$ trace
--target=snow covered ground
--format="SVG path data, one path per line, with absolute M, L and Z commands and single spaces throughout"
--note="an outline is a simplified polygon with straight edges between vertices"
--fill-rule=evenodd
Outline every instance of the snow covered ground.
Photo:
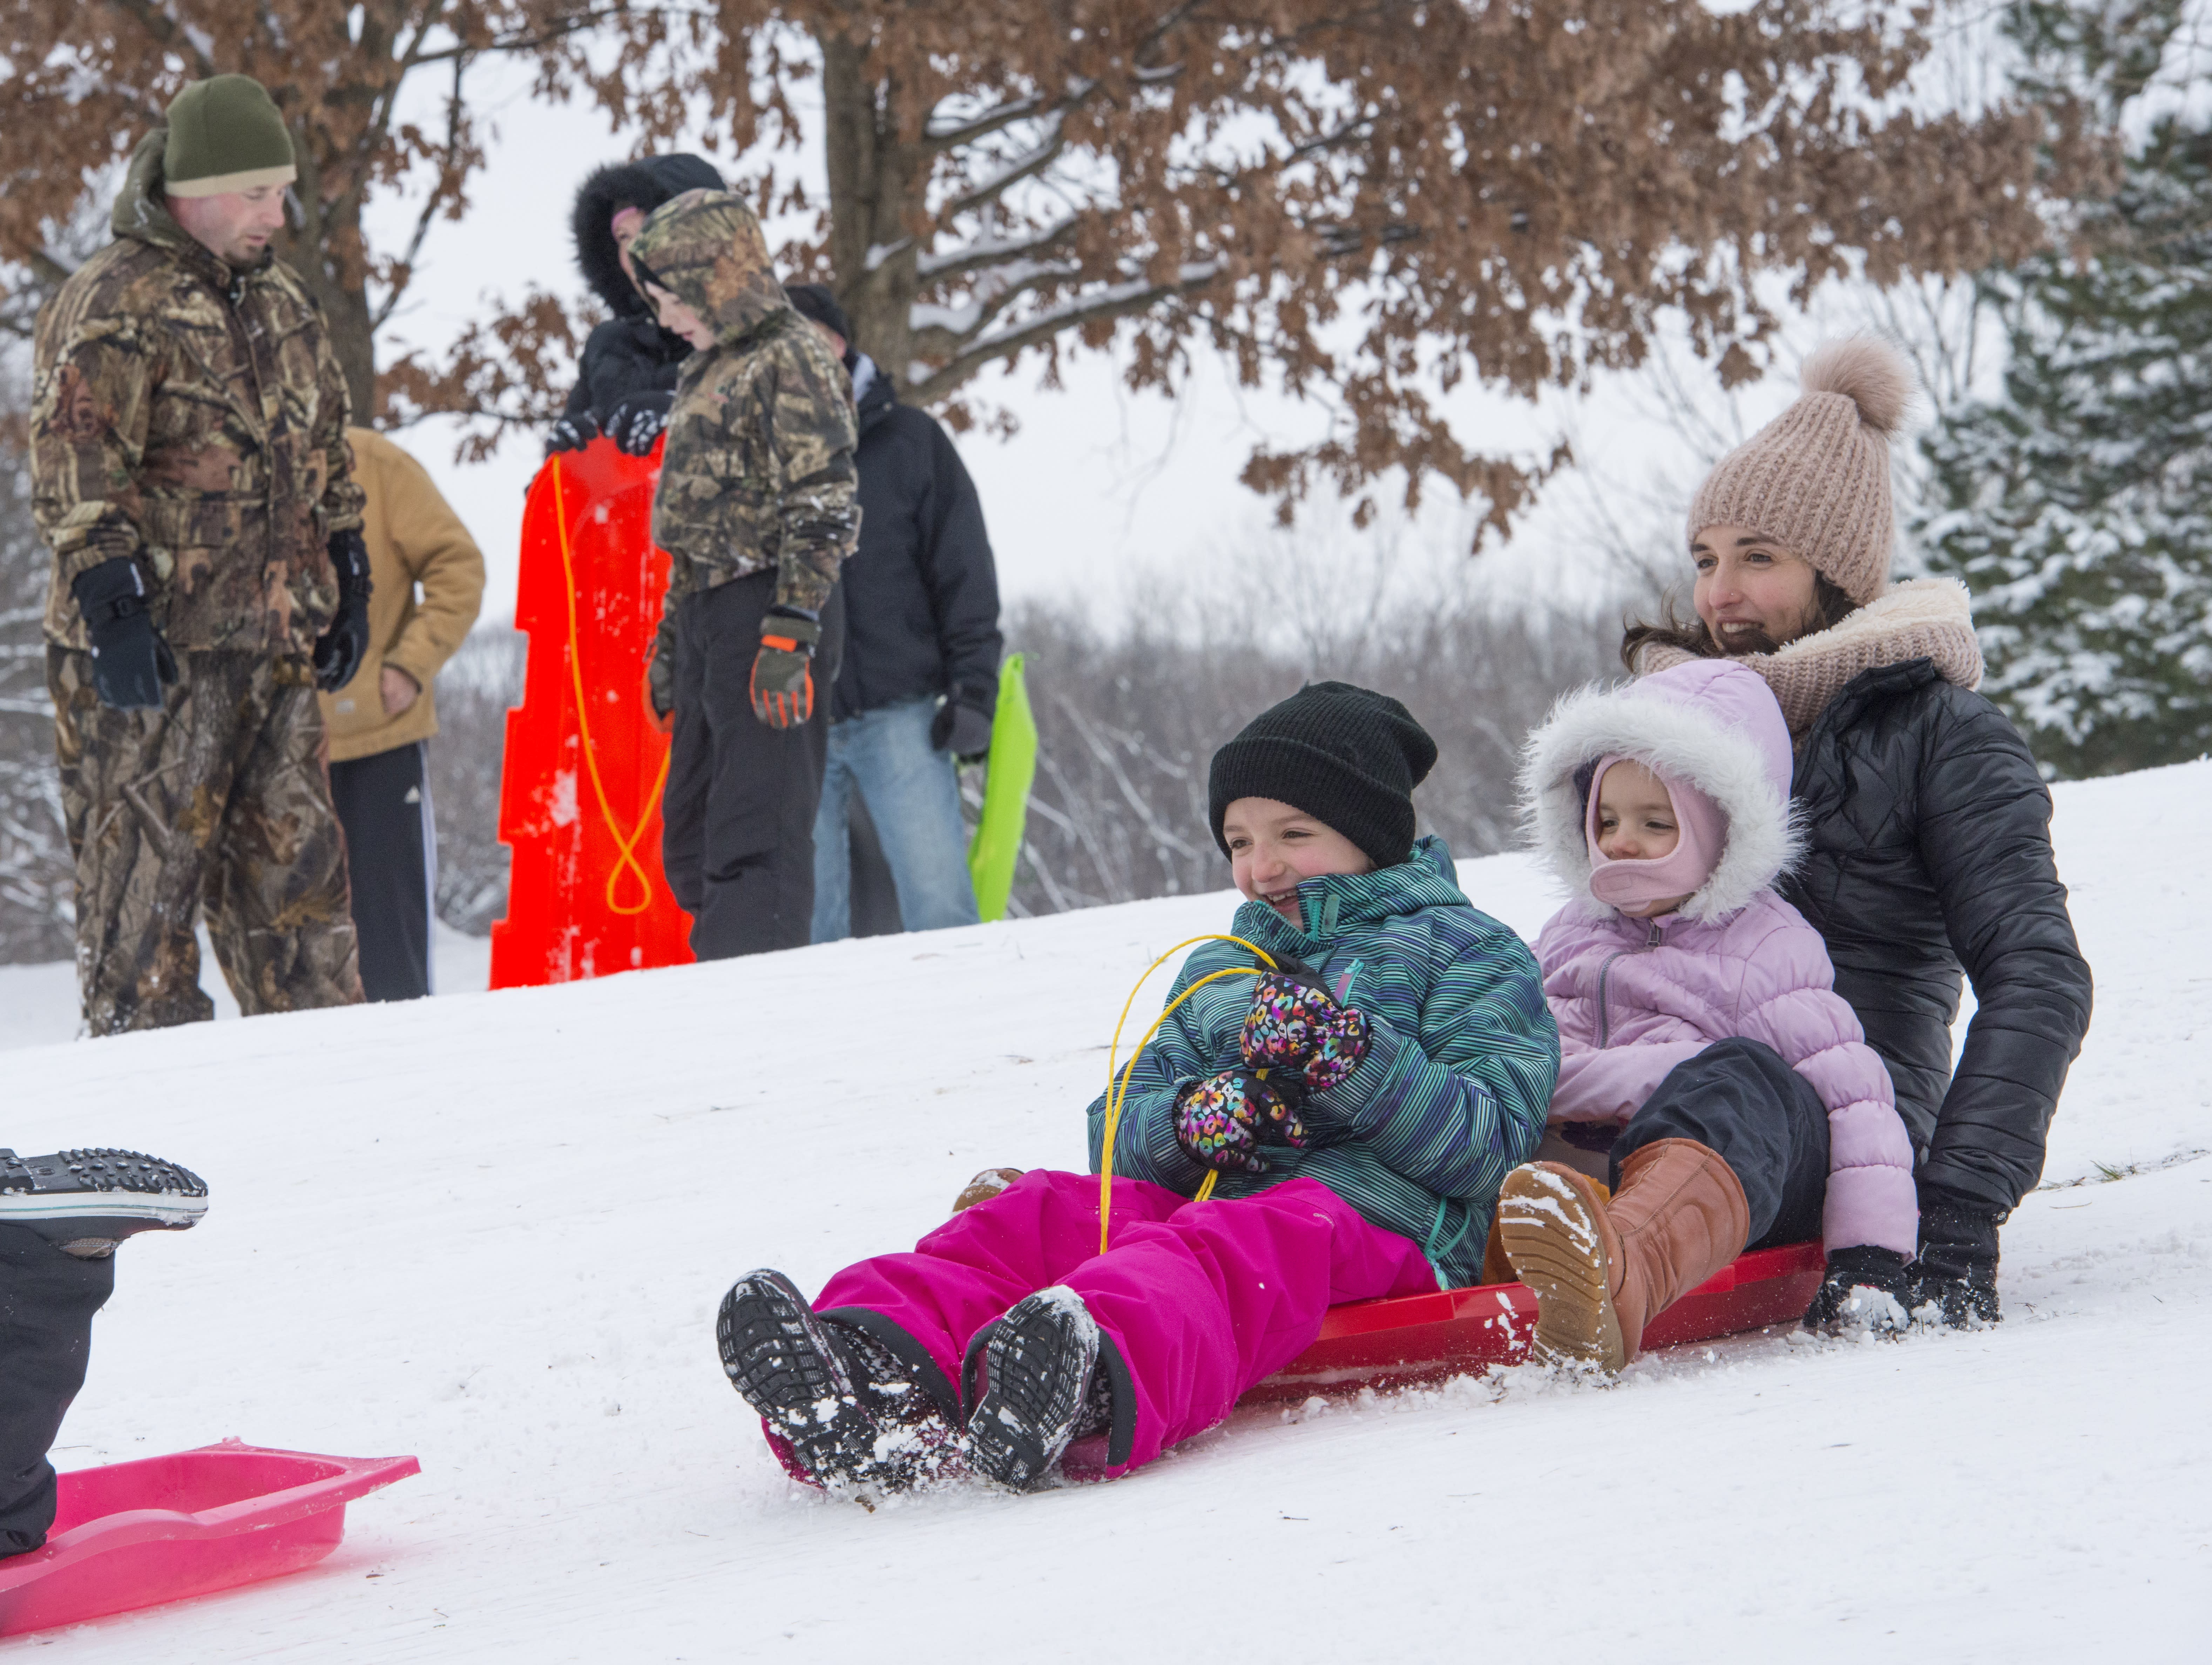
M 3 1140 L 22 1149 L 112 1142 L 170 1154 L 208 1175 L 215 1205 L 198 1231 L 129 1244 L 58 1460 L 66 1468 L 222 1438 L 356 1455 L 419 1454 L 423 1474 L 353 1506 L 346 1544 L 319 1569 L 285 1581 L 20 1641 L 61 1661 L 1138 1660 L 1158 1653 L 1219 1660 L 1745 1659 L 2203 1660 L 2212 1613 L 2212 1158 L 2211 877 L 2185 853 L 2212 796 L 2212 763 L 2060 788 L 2057 837 L 2100 994 L 2096 1022 L 2054 1128 L 2049 1180 L 2008 1227 L 2001 1328 L 1860 1346 L 1771 1334 L 1648 1359 L 1613 1390 L 1553 1386 L 1524 1372 L 1370 1400 L 1248 1412 L 1127 1480 L 1019 1499 L 965 1488 L 862 1512 L 784 1480 L 715 1363 L 711 1318 L 732 1276 L 769 1262 L 810 1287 L 845 1261 L 911 1241 L 980 1165 L 1081 1164 L 1082 1106 L 1102 1082 L 1110 1024 L 1136 972 L 1179 938 L 1226 924 L 1225 896 L 1180 900 L 544 988 L 12 1050 Z M 1523 860 L 1502 856 L 1462 870 L 1476 902 L 1532 933 L 1551 904 Z M 12 1037 L 41 978 L 63 980 L 57 1041 L 71 1028 L 64 971 L 33 968 L 0 981 Z

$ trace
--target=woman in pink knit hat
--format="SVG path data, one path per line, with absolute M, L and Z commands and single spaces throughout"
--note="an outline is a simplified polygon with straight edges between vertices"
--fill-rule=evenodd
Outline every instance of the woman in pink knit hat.
M 2028 747 L 1998 708 L 1976 693 L 1983 668 L 1964 586 L 1939 579 L 1893 582 L 1890 446 L 1911 398 L 1911 374 L 1881 342 L 1856 339 L 1829 344 L 1806 362 L 1800 398 L 1715 468 L 1693 496 L 1686 529 L 1695 617 L 1630 627 L 1623 660 L 1639 675 L 1698 659 L 1734 659 L 1764 678 L 1780 702 L 1796 753 L 1792 799 L 1808 837 L 1807 854 L 1778 888 L 1826 941 L 1837 991 L 1849 1001 L 1887 1069 L 1914 1147 L 1920 1218 L 1916 1297 L 1955 1326 L 1997 1320 L 1998 1226 L 2041 1176 L 2048 1127 L 2090 1016 L 2091 980 L 2070 923 L 2049 838 L 2050 797 Z M 1961 969 L 1972 984 L 1978 1007 L 1954 1072 L 1949 1027 L 1959 1009 Z

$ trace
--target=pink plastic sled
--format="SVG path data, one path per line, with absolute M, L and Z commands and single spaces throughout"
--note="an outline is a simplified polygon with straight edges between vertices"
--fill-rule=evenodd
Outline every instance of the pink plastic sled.
M 210 1593 L 298 1571 L 329 1556 L 343 1537 L 345 1504 L 420 1470 L 415 1456 L 355 1459 L 251 1447 L 232 1439 L 197 1449 L 59 1474 L 58 1515 L 44 1548 L 0 1562 L 0 1636 L 12 1635 Z
M 1283 1370 L 1249 1389 L 1243 1402 L 1279 1401 L 1479 1372 L 1491 1365 L 1525 1363 L 1536 1319 L 1536 1298 L 1526 1286 L 1514 1282 L 1348 1303 L 1330 1309 L 1316 1343 Z M 1752 1251 L 1668 1309 L 1647 1328 L 1643 1344 L 1648 1349 L 1706 1340 L 1764 1326 L 1798 1322 L 1821 1282 L 1825 1261 L 1819 1242 Z

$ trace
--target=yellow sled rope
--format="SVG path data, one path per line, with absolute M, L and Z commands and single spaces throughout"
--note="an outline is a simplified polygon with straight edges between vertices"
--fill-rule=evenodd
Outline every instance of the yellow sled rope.
M 1109 1072 L 1100 1164 L 1101 1255 L 1108 1251 L 1110 1226 L 1110 1188 L 1115 1136 L 1131 1075 L 1146 1046 L 1175 1011 L 1206 984 L 1226 977 L 1265 975 L 1261 967 L 1233 967 L 1218 970 L 1197 980 L 1164 1010 L 1136 1045 L 1127 1065 L 1121 1067 L 1117 1079 L 1115 1064 L 1119 1043 L 1127 1016 L 1146 981 L 1172 957 L 1199 944 L 1215 940 L 1237 944 L 1255 954 L 1269 970 L 1279 969 L 1271 956 L 1255 944 L 1239 936 L 1207 933 L 1180 943 L 1160 956 L 1138 980 L 1124 1006 L 1109 1048 Z M 1203 1201 L 1212 1194 L 1219 1170 L 1209 1170 L 1193 1200 Z

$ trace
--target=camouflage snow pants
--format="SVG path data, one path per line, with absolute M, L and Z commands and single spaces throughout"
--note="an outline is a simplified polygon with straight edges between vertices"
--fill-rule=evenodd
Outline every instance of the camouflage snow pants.
M 210 1019 L 214 1006 L 200 988 L 195 927 L 204 908 L 217 958 L 243 1012 L 249 1015 L 358 1003 L 362 999 L 342 835 L 331 800 L 325 734 L 306 662 L 225 651 L 179 653 L 179 681 L 166 689 L 164 709 L 121 711 L 101 706 L 92 683 L 90 654 L 48 647 L 48 681 L 57 712 L 57 744 L 65 823 L 76 863 L 77 961 L 84 1024 L 94 1036 Z

